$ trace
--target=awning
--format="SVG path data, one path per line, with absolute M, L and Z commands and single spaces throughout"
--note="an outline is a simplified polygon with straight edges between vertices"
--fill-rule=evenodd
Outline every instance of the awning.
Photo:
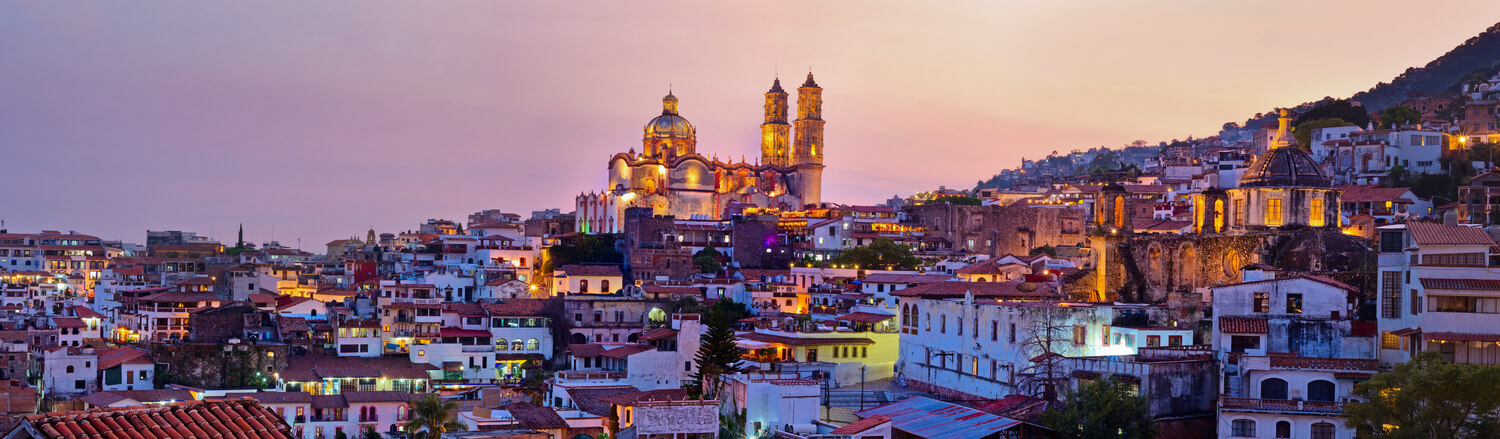
M 1493 342 L 1500 342 L 1500 334 L 1484 334 L 1462 333 L 1436 332 L 1429 332 L 1424 334 L 1424 338 L 1429 341 L 1451 341 L 1455 342 L 1466 341 Z
M 1407 336 L 1413 334 L 1420 333 L 1421 331 L 1420 329 L 1404 328 L 1395 331 L 1391 331 L 1390 334 L 1396 336 Z

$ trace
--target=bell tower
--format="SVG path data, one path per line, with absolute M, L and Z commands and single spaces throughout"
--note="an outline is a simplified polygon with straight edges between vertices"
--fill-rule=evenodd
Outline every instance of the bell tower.
M 803 204 L 821 204 L 821 174 L 823 167 L 824 141 L 823 137 L 825 121 L 821 119 L 822 100 L 821 95 L 822 89 L 815 81 L 813 75 L 810 71 L 806 80 L 798 90 L 798 117 L 793 123 L 795 130 L 795 137 L 792 150 L 791 165 L 796 168 L 797 177 L 796 188 Z
M 764 114 L 764 122 L 762 126 L 761 163 L 776 166 L 787 166 L 791 164 L 790 137 L 791 126 L 787 123 L 788 111 L 788 95 L 782 88 L 778 77 L 769 91 L 765 93 Z

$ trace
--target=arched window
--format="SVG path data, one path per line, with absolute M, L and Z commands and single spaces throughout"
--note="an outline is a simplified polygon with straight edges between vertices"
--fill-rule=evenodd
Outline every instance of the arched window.
M 601 280 L 601 284 L 600 291 L 602 293 L 611 293 L 610 284 L 606 278 L 605 280 Z
M 75 372 L 75 367 L 71 365 L 70 365 L 66 367 L 66 373 L 68 373 L 70 374 Z
M 1256 426 L 1254 421 L 1249 419 L 1238 419 L 1232 421 L 1230 436 L 1235 437 L 1256 437 Z
M 903 304 L 902 307 L 902 323 L 901 321 L 902 326 L 909 326 L 910 316 L 910 308 L 909 304 Z
M 1311 439 L 1335 439 L 1335 428 L 1334 424 L 1326 422 L 1319 422 L 1312 425 L 1311 430 Z
M 1334 383 L 1324 380 L 1317 380 L 1309 383 L 1308 388 L 1307 399 L 1311 401 L 1326 401 L 1330 402 L 1335 400 L 1336 387 Z
M 1275 438 L 1292 438 L 1291 428 L 1292 428 L 1290 421 L 1278 421 L 1275 426 Z
M 1278 378 L 1272 378 L 1261 381 L 1260 399 L 1273 399 L 1284 400 L 1288 399 L 1288 386 L 1286 381 Z
M 498 338 L 495 344 L 495 349 L 498 351 L 504 351 L 508 349 L 508 340 L 504 338 Z
M 946 316 L 944 315 L 940 315 L 940 333 L 945 335 L 946 331 Z
M 519 339 L 516 339 L 511 342 L 512 351 L 513 350 L 519 351 L 523 349 L 523 340 Z
M 988 281 L 987 278 L 981 276 L 981 277 L 976 278 L 976 282 L 986 282 Z
M 587 344 L 588 342 L 587 336 L 583 334 L 576 334 L 576 333 L 572 335 L 570 344 Z M 497 346 L 498 349 L 498 343 Z
M 931 316 L 930 312 L 925 315 L 925 325 L 924 329 L 930 331 L 931 329 Z
M 526 341 L 525 347 L 527 351 L 535 351 L 539 350 L 539 340 L 535 338 L 532 338 Z
M 582 293 L 587 293 L 589 290 L 588 281 L 587 279 L 583 279 L 579 281 L 580 288 L 579 292 Z

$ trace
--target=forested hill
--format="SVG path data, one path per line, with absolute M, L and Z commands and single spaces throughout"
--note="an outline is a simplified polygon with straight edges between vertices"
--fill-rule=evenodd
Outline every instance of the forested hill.
M 1500 61 L 1500 24 L 1496 24 L 1422 67 L 1412 67 L 1389 82 L 1379 83 L 1367 91 L 1356 93 L 1352 98 L 1362 103 L 1367 110 L 1376 111 L 1398 104 L 1412 92 L 1419 92 L 1429 96 L 1445 96 L 1458 94 L 1460 83 L 1484 78 L 1495 72 L 1495 64 Z

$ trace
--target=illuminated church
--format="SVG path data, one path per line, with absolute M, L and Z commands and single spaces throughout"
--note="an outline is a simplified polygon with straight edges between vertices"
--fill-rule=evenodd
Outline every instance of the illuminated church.
M 788 123 L 788 96 L 777 78 L 765 96 L 760 157 L 755 163 L 724 161 L 702 155 L 697 151 L 696 130 L 678 111 L 678 98 L 669 93 L 663 100 L 662 114 L 645 123 L 641 153 L 632 148 L 629 152 L 615 154 L 609 160 L 607 189 L 578 195 L 576 202 L 577 230 L 586 233 L 620 233 L 623 228 L 624 210 L 630 207 L 651 207 L 654 214 L 690 218 L 721 219 L 730 205 L 748 205 L 785 210 L 799 210 L 808 205 L 820 203 L 824 151 L 821 89 L 810 74 L 798 90 L 797 119 Z

